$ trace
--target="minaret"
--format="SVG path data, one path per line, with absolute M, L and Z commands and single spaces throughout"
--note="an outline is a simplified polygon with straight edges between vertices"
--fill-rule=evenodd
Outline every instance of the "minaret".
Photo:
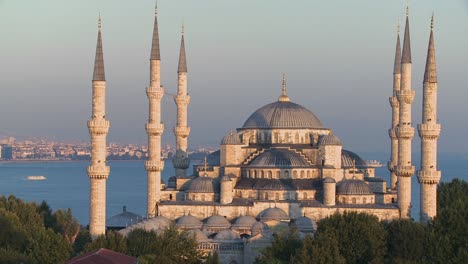
M 397 38 L 395 56 L 394 64 L 393 79 L 393 96 L 389 98 L 389 100 L 392 110 L 392 125 L 389 131 L 389 136 L 391 140 L 391 158 L 388 164 L 388 168 L 391 174 L 391 189 L 396 189 L 397 177 L 395 173 L 394 168 L 398 163 L 398 139 L 396 135 L 395 130 L 399 123 L 399 103 L 397 98 L 397 94 L 400 89 L 401 75 L 401 59 L 400 36 L 400 25 L 398 24 L 397 34 Z
M 182 25 L 182 31 L 178 70 L 178 86 L 177 95 L 173 98 L 177 106 L 177 124 L 174 129 L 174 133 L 176 137 L 176 153 L 173 161 L 176 177 L 186 177 L 186 171 L 189 166 L 189 161 L 187 151 L 188 137 L 190 133 L 190 127 L 187 126 L 187 108 L 190 101 L 190 97 L 187 92 L 187 69 L 184 39 L 184 28 Z
M 150 62 L 150 85 L 146 88 L 146 92 L 149 102 L 149 117 L 146 129 L 148 136 L 148 159 L 145 163 L 145 168 L 147 172 L 147 179 L 148 183 L 147 190 L 147 217 L 150 218 L 156 216 L 156 207 L 161 198 L 161 173 L 164 167 L 164 162 L 161 158 L 161 136 L 165 127 L 161 121 L 161 101 L 164 94 L 164 90 L 160 82 L 160 55 L 157 16 L 157 6 L 155 9 L 155 15 L 151 53 Z
M 110 172 L 110 168 L 106 163 L 106 139 L 110 124 L 105 117 L 105 93 L 106 87 L 101 31 L 101 19 L 99 16 L 97 45 L 92 86 L 92 117 L 87 123 L 91 137 L 91 163 L 87 170 L 88 176 L 90 179 L 90 212 L 89 229 L 91 237 L 95 238 L 100 235 L 104 235 L 106 230 L 106 181 Z
M 436 187 L 440 180 L 441 176 L 441 172 L 437 170 L 437 143 L 441 129 L 441 125 L 437 123 L 437 82 L 436 65 L 433 32 L 433 16 L 431 19 L 431 27 L 424 78 L 423 85 L 423 101 L 422 124 L 418 124 L 418 130 L 421 141 L 421 168 L 417 174 L 421 189 L 420 198 L 421 209 L 420 210 L 420 218 L 421 222 L 425 222 L 435 217 L 437 213 L 437 203 L 436 198 L 437 194 Z
M 395 131 L 398 141 L 398 161 L 394 171 L 398 178 L 398 205 L 400 210 L 401 218 L 410 218 L 411 200 L 411 178 L 414 174 L 415 168 L 412 164 L 411 158 L 412 146 L 412 139 L 414 135 L 414 129 L 412 125 L 411 111 L 412 103 L 414 99 L 415 91 L 411 89 L 411 52 L 410 43 L 409 20 L 409 12 L 407 6 L 405 31 L 404 36 L 401 65 L 401 80 L 400 89 L 397 93 L 397 97 L 399 104 L 399 124 Z

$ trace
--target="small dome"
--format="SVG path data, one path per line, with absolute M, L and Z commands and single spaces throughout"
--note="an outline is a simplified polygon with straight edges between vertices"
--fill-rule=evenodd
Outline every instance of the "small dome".
M 266 209 L 261 212 L 260 213 L 258 217 L 260 220 L 261 221 L 275 220 L 280 221 L 290 220 L 290 219 L 287 213 L 283 210 L 275 207 L 276 208 L 270 208 Z
M 126 211 L 126 206 L 123 206 L 123 210 L 122 213 L 120 213 L 111 217 L 106 220 L 106 226 L 110 228 L 124 228 L 133 224 L 135 224 L 143 219 L 144 218 L 134 213 Z
M 215 240 L 229 240 L 240 239 L 240 235 L 231 230 L 227 229 L 228 230 L 224 230 L 217 233 L 214 237 Z
M 314 221 L 312 219 L 308 217 L 303 216 L 296 219 L 295 220 L 293 224 L 293 226 L 297 228 L 299 231 L 304 232 L 312 232 L 316 229 L 316 225 Z
M 252 227 L 252 232 L 251 230 L 252 236 L 258 235 L 256 234 L 262 233 L 267 230 L 269 229 L 267 225 L 261 222 L 256 222 Z
M 337 185 L 337 194 L 346 195 L 350 194 L 355 195 L 366 195 L 373 194 L 369 186 L 365 181 L 357 179 L 346 179 L 342 181 L 340 181 Z
M 188 193 L 212 193 L 219 192 L 219 188 L 216 187 L 218 187 L 214 182 L 212 178 L 207 176 L 200 176 L 196 178 L 191 180 L 190 181 L 186 190 L 184 190 Z
M 232 226 L 234 228 L 239 228 L 248 229 L 252 228 L 255 223 L 257 223 L 257 221 L 254 217 L 247 215 L 243 216 L 241 216 L 237 218 L 234 222 Z
M 191 215 L 185 215 L 177 219 L 176 223 L 176 227 L 178 228 L 185 229 L 200 229 L 202 226 L 202 222 L 195 217 Z
M 145 230 L 160 230 L 169 228 L 171 226 L 172 222 L 173 221 L 168 218 L 160 215 L 146 221 L 142 223 L 144 227 Z
M 239 134 L 235 133 L 232 131 L 222 139 L 221 144 L 222 145 L 241 145 L 243 144 L 240 138 Z
M 336 135 L 332 134 L 328 135 L 324 135 L 319 138 L 318 144 L 321 145 L 325 146 L 326 145 L 333 145 L 340 146 L 342 145 L 341 141 Z
M 230 223 L 225 217 L 217 215 L 212 215 L 214 216 L 209 217 L 203 225 L 203 228 L 210 228 L 223 229 L 227 229 L 231 227 L 231 225 Z
M 319 119 L 310 111 L 301 105 L 288 101 L 277 101 L 264 106 L 255 111 L 247 120 L 242 127 L 243 129 L 258 128 L 265 128 L 270 129 L 274 128 L 287 129 L 295 128 L 300 129 L 319 129 L 323 127 Z
M 329 177 L 327 177 L 323 179 L 323 183 L 336 183 L 336 182 L 333 178 Z
M 301 156 L 295 152 L 285 149 L 271 149 L 267 150 L 252 160 L 248 167 L 271 168 L 284 168 L 303 167 L 307 167 L 311 165 Z
M 209 240 L 208 238 L 201 230 L 197 229 L 192 229 L 188 231 L 187 232 L 189 236 L 194 236 L 196 241 L 199 243 L 202 242 L 207 242 Z
M 361 169 L 367 168 L 367 163 L 359 156 L 355 153 L 347 150 L 342 150 L 342 167 L 345 168 L 353 168 L 355 162 L 356 168 Z

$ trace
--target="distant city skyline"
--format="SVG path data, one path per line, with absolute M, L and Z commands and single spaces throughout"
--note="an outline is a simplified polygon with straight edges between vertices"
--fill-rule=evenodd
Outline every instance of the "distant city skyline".
M 403 24 L 406 1 L 378 2 L 368 0 L 348 1 L 269 1 L 159 0 L 158 4 L 162 67 L 162 81 L 167 93 L 163 99 L 162 116 L 166 127 L 162 144 L 174 144 L 175 106 L 171 95 L 176 91 L 177 67 L 181 24 L 185 23 L 185 35 L 188 69 L 188 90 L 192 98 L 189 108 L 189 124 L 192 128 L 189 145 L 216 145 L 231 128 L 241 127 L 250 114 L 263 105 L 276 100 L 281 90 L 281 74 L 286 72 L 288 93 L 292 100 L 311 110 L 342 139 L 344 147 L 360 151 L 390 151 L 390 143 L 387 132 L 391 123 L 391 111 L 388 100 L 392 93 L 392 71 L 398 16 Z M 49 0 L 38 2 L 3 0 L 0 4 L 0 19 L 2 42 L 0 61 L 2 95 L 0 99 L 0 134 L 21 137 L 35 136 L 68 141 L 90 141 L 85 121 L 90 117 L 91 83 L 99 11 L 103 19 L 103 43 L 107 83 L 107 111 L 111 126 L 109 134 L 109 142 L 146 144 L 147 137 L 144 127 L 149 115 L 145 90 L 149 77 L 149 61 L 155 1 L 69 1 Z M 410 12 L 413 59 L 413 88 L 416 92 L 413 113 L 414 128 L 421 118 L 422 82 L 430 28 L 430 15 L 435 12 L 435 40 L 439 89 L 439 118 L 443 128 L 439 144 L 441 153 L 467 153 L 468 144 L 464 137 L 468 131 L 466 100 L 468 96 L 466 74 L 468 66 L 468 1 L 410 1 Z M 419 139 L 416 135 L 413 142 L 413 151 L 419 151 Z

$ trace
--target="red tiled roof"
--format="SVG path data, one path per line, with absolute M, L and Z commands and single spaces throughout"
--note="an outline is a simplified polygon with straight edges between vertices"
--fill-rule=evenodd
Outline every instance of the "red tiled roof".
M 137 264 L 137 258 L 133 257 L 107 249 L 101 248 L 101 249 L 88 253 L 75 257 L 66 262 L 68 264 Z

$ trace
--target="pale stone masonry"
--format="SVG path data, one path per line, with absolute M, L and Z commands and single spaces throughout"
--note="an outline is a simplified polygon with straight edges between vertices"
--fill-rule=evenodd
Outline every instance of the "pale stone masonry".
M 420 198 L 421 205 L 420 214 L 420 218 L 421 222 L 425 222 L 435 217 L 437 213 L 437 203 L 436 199 L 437 193 L 436 189 L 437 185 L 440 181 L 441 173 L 438 169 L 437 164 L 437 143 L 441 130 L 441 126 L 438 122 L 437 115 L 437 81 L 436 64 L 433 31 L 433 16 L 431 19 L 431 27 L 423 85 L 423 100 L 422 123 L 418 125 L 418 130 L 421 141 L 421 168 L 417 174 L 421 189 Z
M 400 27 L 398 24 L 397 37 L 396 48 L 395 55 L 393 77 L 393 96 L 389 98 L 390 105 L 392 109 L 392 124 L 389 130 L 389 136 L 391 140 L 391 158 L 388 164 L 388 168 L 390 172 L 391 178 L 391 189 L 396 189 L 397 179 L 394 169 L 398 162 L 398 139 L 395 131 L 399 123 L 399 104 L 397 94 L 400 89 L 401 75 L 401 59 L 400 36 Z
M 149 117 L 146 129 L 148 136 L 148 159 L 145 163 L 145 168 L 147 172 L 147 217 L 150 218 L 155 216 L 156 212 L 156 206 L 161 198 L 161 173 L 164 167 L 164 162 L 161 158 L 161 136 L 164 130 L 164 126 L 161 120 L 161 101 L 164 94 L 164 89 L 161 85 L 160 62 L 159 40 L 157 16 L 157 7 L 155 10 L 155 14 L 150 64 L 150 85 L 146 88 L 146 92 L 149 102 Z
M 411 178 L 414 174 L 415 168 L 412 164 L 411 158 L 412 148 L 412 141 L 414 134 L 414 129 L 412 125 L 411 109 L 415 94 L 415 91 L 411 89 L 411 51 L 410 44 L 409 21 L 409 15 L 407 10 L 405 30 L 401 64 L 401 80 L 400 89 L 397 93 L 397 97 L 399 104 L 399 124 L 395 131 L 398 139 L 398 162 L 395 168 L 395 173 L 398 178 L 398 203 L 400 210 L 401 218 L 410 218 L 411 200 Z
M 110 172 L 110 167 L 106 165 L 106 139 L 110 124 L 105 115 L 105 105 L 106 87 L 101 31 L 101 18 L 99 18 L 98 35 L 95 62 L 92 86 L 92 116 L 88 123 L 89 132 L 91 136 L 91 143 L 92 147 L 91 154 L 91 163 L 87 170 L 88 175 L 90 179 L 90 215 L 89 228 L 91 237 L 96 237 L 105 234 L 106 226 L 106 181 Z
M 189 166 L 190 161 L 189 161 L 187 152 L 188 138 L 190 132 L 190 128 L 187 124 L 187 109 L 190 102 L 190 97 L 187 91 L 187 69 L 184 38 L 184 30 L 182 26 L 182 31 L 178 70 L 178 84 L 177 95 L 173 98 L 177 106 L 177 123 L 174 129 L 174 134 L 176 138 L 176 151 L 173 163 L 176 177 L 181 178 L 187 177 L 187 173 L 186 171 Z

